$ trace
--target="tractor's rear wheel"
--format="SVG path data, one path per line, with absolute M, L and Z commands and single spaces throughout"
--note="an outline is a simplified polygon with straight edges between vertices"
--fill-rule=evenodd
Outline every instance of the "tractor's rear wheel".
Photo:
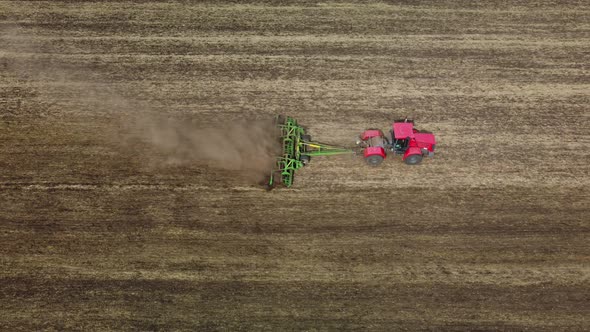
M 365 160 L 367 164 L 374 167 L 379 165 L 383 162 L 384 158 L 382 156 L 378 155 L 373 155 L 366 157 Z
M 409 156 L 405 159 L 405 163 L 409 165 L 415 165 L 419 164 L 422 160 L 423 159 L 422 155 L 418 154 L 414 154 Z

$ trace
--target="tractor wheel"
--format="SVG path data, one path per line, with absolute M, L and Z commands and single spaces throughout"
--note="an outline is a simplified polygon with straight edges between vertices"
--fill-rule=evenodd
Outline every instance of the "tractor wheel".
M 309 164 L 311 159 L 311 157 L 307 155 L 302 155 L 304 156 L 300 156 L 300 161 L 302 162 L 303 166 L 305 166 Z
M 380 165 L 383 161 L 384 159 L 382 156 L 378 155 L 372 155 L 365 158 L 365 160 L 369 166 L 376 166 Z
M 414 154 L 409 156 L 405 159 L 405 163 L 409 165 L 414 165 L 419 164 L 422 160 L 423 159 L 422 155 L 416 154 Z

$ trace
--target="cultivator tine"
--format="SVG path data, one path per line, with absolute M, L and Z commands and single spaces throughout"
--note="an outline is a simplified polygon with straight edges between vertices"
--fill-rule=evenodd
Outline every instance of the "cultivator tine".
M 287 187 L 291 187 L 293 183 L 295 171 L 305 166 L 302 160 L 308 161 L 313 156 L 323 156 L 350 153 L 354 152 L 351 149 L 338 147 L 316 142 L 311 142 L 310 136 L 305 134 L 305 129 L 297 123 L 296 119 L 286 116 L 278 115 L 275 119 L 275 126 L 277 129 L 277 136 L 282 148 L 282 153 L 277 158 L 274 170 L 272 170 L 268 184 L 268 188 L 271 189 L 277 185 L 281 184 Z
M 271 188 L 279 184 L 289 187 L 293 184 L 293 180 L 295 171 L 303 166 L 300 160 L 299 142 L 304 131 L 302 127 L 298 126 L 296 120 L 290 117 L 285 117 L 281 115 L 278 115 L 275 120 L 276 127 L 278 128 L 280 142 L 282 147 L 282 151 L 280 156 L 278 156 L 275 167 L 272 172 L 268 184 Z

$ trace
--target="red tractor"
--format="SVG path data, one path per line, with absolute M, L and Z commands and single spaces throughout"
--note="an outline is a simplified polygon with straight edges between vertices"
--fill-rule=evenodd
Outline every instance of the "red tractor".
M 380 129 L 369 129 L 363 132 L 356 142 L 358 146 L 362 148 L 364 157 L 367 163 L 372 166 L 377 166 L 383 162 L 387 154 L 399 155 L 403 155 L 403 159 L 407 165 L 415 165 L 420 163 L 424 156 L 433 157 L 436 143 L 434 135 L 430 132 L 420 131 L 414 128 L 414 121 L 406 119 L 394 121 L 392 128 L 387 136 Z

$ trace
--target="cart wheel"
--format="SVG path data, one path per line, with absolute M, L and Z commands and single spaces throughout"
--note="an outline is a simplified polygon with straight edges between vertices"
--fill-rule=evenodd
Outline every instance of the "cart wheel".
M 382 156 L 378 155 L 372 155 L 365 158 L 365 160 L 369 166 L 376 166 L 380 165 L 383 161 L 384 159 Z
M 409 156 L 405 159 L 405 163 L 409 165 L 415 165 L 419 164 L 422 160 L 423 159 L 422 155 L 418 154 L 414 154 Z
M 304 155 L 300 157 L 300 160 L 304 166 L 308 165 L 310 163 L 311 157 L 306 155 Z
M 309 135 L 301 135 L 300 140 L 305 143 L 307 143 L 311 142 L 311 136 Z M 303 145 L 303 151 L 305 152 L 309 151 L 309 147 L 307 145 Z M 301 160 L 304 164 L 305 166 L 306 162 L 305 161 Z M 308 160 L 307 160 L 308 162 L 310 161 Z

